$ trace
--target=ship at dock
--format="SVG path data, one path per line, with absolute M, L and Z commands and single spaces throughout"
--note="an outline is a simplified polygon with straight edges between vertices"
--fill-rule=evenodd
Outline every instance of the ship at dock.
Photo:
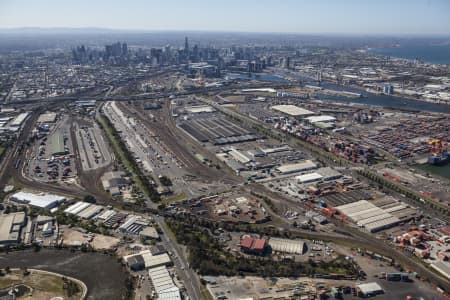
M 448 149 L 448 145 L 446 142 L 442 142 L 441 140 L 436 139 L 428 142 L 428 144 L 433 147 L 432 148 L 430 152 L 430 155 L 427 160 L 428 164 L 433 165 L 439 166 L 444 165 L 450 162 L 450 153 Z

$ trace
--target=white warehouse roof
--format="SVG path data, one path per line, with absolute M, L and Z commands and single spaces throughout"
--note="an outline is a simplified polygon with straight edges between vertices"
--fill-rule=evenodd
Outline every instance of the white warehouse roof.
M 146 253 L 141 253 L 142 256 L 144 260 L 145 266 L 147 268 L 152 268 L 166 265 L 171 264 L 171 260 L 167 253 L 165 253 L 158 255 L 153 256 L 150 252 Z
M 387 211 L 379 207 L 378 207 L 366 200 L 361 200 L 359 201 L 335 207 L 337 210 L 351 219 L 355 223 L 359 226 L 365 228 L 371 232 L 375 232 L 398 224 L 401 220 Z
M 162 266 L 163 267 L 158 267 L 149 269 L 148 272 L 151 280 L 156 292 L 158 295 L 158 299 L 167 300 L 181 300 L 180 289 L 174 284 L 173 280 L 166 267 Z
M 323 122 L 335 122 L 336 120 L 336 118 L 332 116 L 320 115 L 322 116 L 311 116 L 306 118 L 310 123 Z
M 292 116 L 306 116 L 313 115 L 316 113 L 299 107 L 294 105 L 275 105 L 270 108 Z
M 383 292 L 383 290 L 379 284 L 375 282 L 370 282 L 372 283 L 366 283 L 358 285 L 357 286 L 362 293 L 366 295 L 376 293 Z
M 61 196 L 50 194 L 36 194 L 21 191 L 11 195 L 10 199 L 16 202 L 27 204 L 34 207 L 45 209 L 50 209 L 57 206 L 66 200 L 66 198 Z
M 296 175 L 296 179 L 301 183 L 306 183 L 320 180 L 324 177 L 323 176 L 317 173 L 307 173 L 309 174 L 305 174 L 297 176 Z
M 270 238 L 268 242 L 273 251 L 289 253 L 294 254 L 303 254 L 305 246 L 304 242 L 300 240 L 293 240 L 277 238 Z
M 299 172 L 313 169 L 317 167 L 317 165 L 310 160 L 305 160 L 305 161 L 298 163 L 290 164 L 286 164 L 278 167 L 277 170 L 282 173 L 284 174 L 291 173 Z

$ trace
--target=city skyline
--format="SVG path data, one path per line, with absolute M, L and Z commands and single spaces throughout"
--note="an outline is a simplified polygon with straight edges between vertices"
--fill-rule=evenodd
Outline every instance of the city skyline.
M 4 29 L 33 27 L 46 28 L 96 28 L 120 30 L 159 31 L 177 31 L 266 32 L 312 34 L 388 35 L 450 35 L 450 20 L 446 17 L 450 9 L 450 2 L 446 1 L 356 1 L 352 0 L 338 1 L 296 1 L 286 0 L 281 3 L 267 0 L 259 1 L 252 0 L 241 2 L 234 0 L 222 3 L 199 0 L 191 2 L 187 5 L 181 1 L 171 0 L 162 3 L 154 1 L 135 1 L 125 9 L 120 1 L 79 1 L 71 3 L 50 0 L 35 2 L 18 0 L 20 1 L 3 1 L 0 5 L 0 28 Z

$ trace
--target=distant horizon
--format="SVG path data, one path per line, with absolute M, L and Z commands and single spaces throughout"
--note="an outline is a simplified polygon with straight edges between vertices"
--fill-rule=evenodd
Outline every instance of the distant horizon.
M 122 28 L 99 27 L 89 26 L 83 27 L 43 26 L 26 26 L 22 27 L 0 27 L 0 33 L 8 31 L 12 32 L 17 31 L 40 31 L 44 32 L 59 31 L 102 31 L 114 33 L 114 32 L 121 33 L 202 33 L 218 33 L 241 34 L 254 34 L 258 35 L 269 34 L 317 36 L 334 36 L 357 37 L 383 37 L 406 38 L 416 37 L 419 38 L 450 38 L 450 33 L 446 34 L 431 34 L 409 33 L 393 33 L 389 34 L 385 33 L 363 33 L 341 32 L 306 32 L 274 31 L 253 31 L 219 30 L 206 30 L 184 29 L 136 29 L 128 28 L 120 29 Z
M 442 0 L 382 0 L 372 1 L 350 0 L 285 0 L 281 1 L 267 0 L 230 0 L 226 1 L 196 0 L 187 1 L 179 0 L 133 0 L 128 3 L 118 0 L 84 0 L 72 1 L 46 0 L 33 1 L 25 0 L 2 0 L 0 4 L 0 29 L 27 28 L 100 28 L 118 31 L 137 31 L 141 32 L 178 31 L 265 33 L 276 33 L 321 35 L 412 36 L 450 36 L 450 19 L 447 15 L 450 11 L 450 1 Z

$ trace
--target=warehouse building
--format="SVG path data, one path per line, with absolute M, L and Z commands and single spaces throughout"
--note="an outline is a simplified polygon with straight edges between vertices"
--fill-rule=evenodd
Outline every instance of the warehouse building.
M 30 114 L 30 112 L 25 112 L 16 116 L 13 120 L 9 125 L 11 127 L 20 127 L 28 117 Z
M 187 106 L 185 107 L 185 111 L 192 114 L 199 113 L 211 113 L 216 111 L 212 106 L 206 105 L 197 105 L 193 106 Z
M 129 183 L 127 179 L 126 177 L 125 179 L 125 173 L 121 171 L 112 171 L 104 174 L 101 179 L 104 190 L 108 192 L 113 196 L 117 196 L 121 194 L 121 189 L 128 187 Z
M 322 180 L 323 176 L 315 172 L 314 173 L 310 173 L 301 175 L 295 177 L 298 182 L 301 183 L 308 183 Z
M 164 253 L 156 255 L 153 255 L 150 250 L 145 250 L 135 254 L 128 255 L 123 257 L 124 260 L 130 269 L 136 271 L 141 270 L 145 268 L 154 268 L 162 266 L 167 266 L 172 264 L 171 260 L 168 254 Z
M 310 160 L 305 160 L 305 161 L 297 163 L 291 164 L 287 164 L 277 167 L 276 170 L 282 174 L 288 174 L 306 171 L 311 170 L 317 168 L 316 164 Z
M 40 115 L 37 121 L 37 123 L 55 123 L 57 115 L 55 112 L 48 112 Z
M 55 195 L 49 194 L 37 194 L 26 192 L 20 191 L 10 196 L 10 200 L 21 204 L 25 204 L 35 208 L 42 209 L 50 209 L 54 208 L 58 206 L 66 200 L 66 198 L 62 196 Z
M 294 105 L 276 105 L 271 107 L 271 109 L 278 111 L 293 117 L 305 117 L 313 115 L 317 114 L 316 113 L 299 107 Z
M 58 130 L 51 136 L 50 143 L 50 152 L 52 156 L 59 156 L 64 155 L 68 153 L 68 151 L 65 146 L 65 139 L 62 132 Z
M 344 215 L 349 218 L 352 222 L 356 223 L 359 227 L 364 228 L 371 233 L 375 232 L 395 226 L 401 222 L 401 220 L 387 211 L 373 204 L 366 200 L 361 200 L 359 201 L 335 207 L 339 213 Z
M 248 155 L 234 148 L 231 148 L 231 149 L 228 153 L 232 158 L 239 162 L 243 164 L 246 164 L 252 161 L 253 159 Z
M 316 169 L 316 173 L 321 175 L 323 180 L 325 181 L 336 180 L 334 179 L 338 179 L 343 176 L 342 175 L 341 173 L 335 170 L 330 167 L 325 167 L 321 168 L 320 167 L 317 171 Z
M 170 274 L 165 266 L 155 268 L 150 268 L 148 271 L 150 279 L 155 290 L 158 296 L 158 300 L 182 300 L 180 290 L 175 284 Z
M 307 121 L 313 124 L 318 122 L 323 123 L 334 123 L 336 120 L 336 118 L 332 116 L 320 115 L 322 116 L 312 116 L 305 118 Z
M 270 238 L 268 243 L 272 250 L 272 252 L 280 252 L 294 254 L 304 254 L 306 250 L 306 245 L 303 241 L 299 240 L 293 240 L 278 238 Z
M 70 206 L 64 210 L 65 213 L 75 215 L 80 218 L 87 220 L 91 219 L 100 213 L 104 208 L 103 206 L 92 204 L 93 203 L 83 202 L 80 201 Z
M 13 244 L 20 242 L 22 230 L 25 225 L 27 220 L 25 212 L 18 212 L 16 213 L 4 214 L 0 215 L 0 245 L 4 245 Z
M 148 226 L 146 227 L 145 227 L 139 232 L 139 236 L 144 238 L 157 239 L 155 240 L 159 239 L 159 235 L 157 231 L 154 227 Z

